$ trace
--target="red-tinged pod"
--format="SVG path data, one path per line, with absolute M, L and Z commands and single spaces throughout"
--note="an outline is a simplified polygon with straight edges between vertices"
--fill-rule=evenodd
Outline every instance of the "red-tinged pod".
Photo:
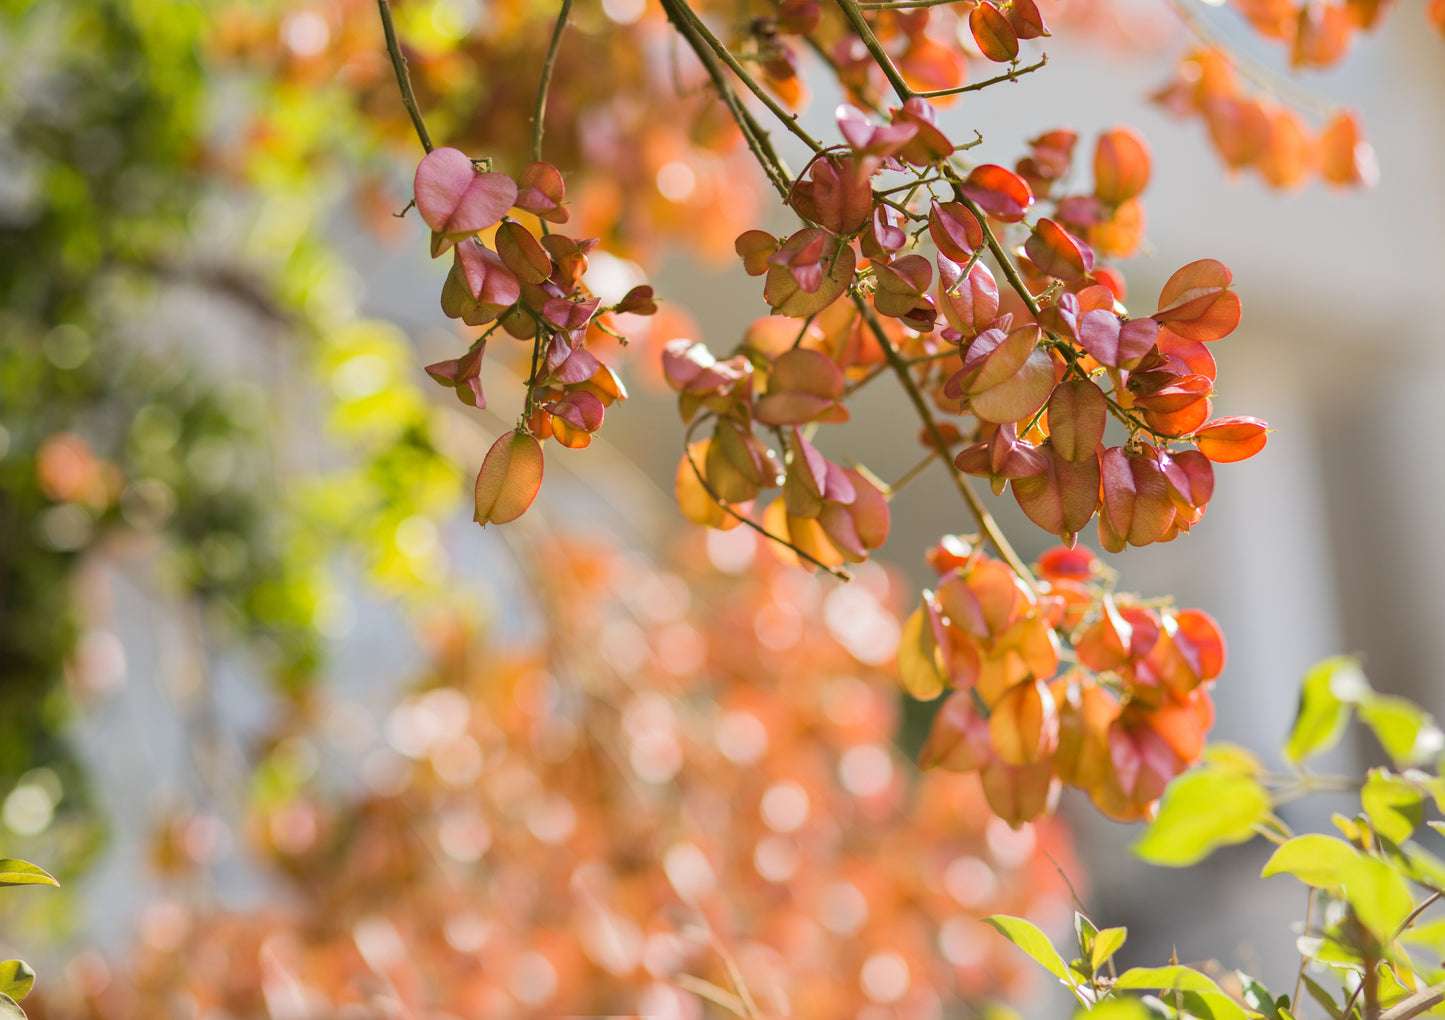
M 931 206 L 929 218 L 929 228 L 930 236 L 941 254 L 958 263 L 966 263 L 974 251 L 984 244 L 983 230 L 977 218 L 965 205 L 956 202 L 940 203 L 935 201 Z
M 1266 422 L 1257 418 L 1246 416 L 1229 416 L 1208 421 L 1191 437 L 1202 454 L 1210 460 L 1219 463 L 1230 463 L 1250 458 L 1265 447 L 1269 430 Z
M 482 525 L 507 523 L 522 515 L 531 505 L 541 485 L 543 474 L 543 453 L 540 443 L 529 433 L 517 430 L 499 438 L 490 449 L 479 472 L 475 486 L 475 505 L 474 520 Z
M 1006 15 L 991 3 L 983 0 L 969 14 L 969 28 L 980 51 L 987 59 L 1001 63 L 1011 62 L 1018 56 L 1019 48 L 1018 34 Z
M 1241 309 L 1238 297 L 1229 287 L 1233 276 L 1228 268 L 1216 260 L 1202 259 L 1184 266 L 1171 277 L 1161 292 L 1158 310 L 1152 318 L 1183 339 L 1207 342 L 1217 340 L 1233 331 L 1240 321 Z
M 1051 36 L 1051 34 L 1034 0 L 1012 0 L 1006 10 L 1006 14 L 1019 39 L 1028 39 Z
M 1094 255 L 1087 244 L 1070 234 L 1055 222 L 1041 217 L 1025 244 L 1025 253 L 1043 273 L 1066 282 L 1078 281 L 1091 272 L 1094 262 Z
M 1370 187 L 1377 183 L 1379 175 L 1378 162 L 1372 146 L 1364 139 L 1358 120 L 1352 111 L 1341 111 L 1327 124 L 1320 137 L 1320 166 L 1322 179 L 1334 185 Z
M 935 717 L 928 737 L 919 755 L 919 766 L 925 769 L 937 768 L 960 773 L 972 772 L 984 766 L 994 757 L 988 719 L 979 711 L 972 694 L 967 691 L 960 691 L 952 694 L 945 700 Z
M 1056 803 L 1062 787 L 1050 762 L 1044 761 L 1021 767 L 1010 766 L 1000 761 L 993 761 L 980 769 L 981 784 L 989 807 L 1009 826 L 1016 829 L 1051 810 Z
M 1117 127 L 1102 134 L 1096 144 L 1094 160 L 1095 194 L 1105 204 L 1116 206 L 1136 197 L 1146 189 L 1151 173 L 1151 157 L 1146 143 L 1136 132 L 1126 127 Z
M 1031 680 L 1014 686 L 990 707 L 989 730 L 995 752 L 1000 760 L 1012 766 L 1024 766 L 1047 759 L 1056 749 L 1058 741 L 1058 712 L 1052 693 L 1043 681 Z
M 514 207 L 531 213 L 546 221 L 559 224 L 566 223 L 569 217 L 568 211 L 562 206 L 565 196 L 565 187 L 561 173 L 556 167 L 548 163 L 539 161 L 528 164 L 517 177 L 518 195 L 514 202 Z
M 419 164 L 414 180 L 414 194 L 419 213 L 433 232 L 432 254 L 435 258 L 457 241 L 498 222 L 513 205 L 518 195 L 517 183 L 506 174 L 479 171 L 465 154 L 455 148 L 443 147 L 431 151 Z
M 1006 222 L 1016 222 L 1023 219 L 1035 199 L 1026 181 L 1018 174 L 1001 166 L 990 164 L 984 164 L 974 168 L 965 180 L 961 188 L 964 194 L 989 214 Z

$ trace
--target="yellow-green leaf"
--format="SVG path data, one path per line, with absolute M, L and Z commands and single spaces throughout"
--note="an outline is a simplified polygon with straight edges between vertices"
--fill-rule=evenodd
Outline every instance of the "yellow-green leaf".
M 16 1001 L 23 1000 L 29 993 L 35 984 L 35 972 L 28 964 L 20 960 L 0 961 L 0 992 Z
M 1153 864 L 1180 867 L 1196 863 L 1218 846 L 1244 842 L 1253 836 L 1254 826 L 1269 816 L 1271 805 L 1267 791 L 1255 779 L 1221 772 L 1207 767 L 1186 772 L 1171 782 L 1163 797 L 1158 815 L 1133 848 L 1136 855 Z
M 1215 1020 L 1245 1020 L 1252 1015 L 1230 997 L 1209 977 L 1191 968 L 1179 964 L 1152 968 L 1133 968 L 1120 974 L 1115 987 L 1119 989 L 1158 990 L 1162 993 L 1176 991 L 1194 993 L 1207 1005 Z
M 1052 974 L 1073 988 L 1075 983 L 1065 962 L 1044 933 L 1036 926 L 1027 920 L 1007 915 L 994 915 L 983 919 Z
M 40 884 L 55 886 L 60 885 L 52 876 L 39 867 L 27 861 L 15 859 L 0 859 L 0 886 Z
M 1123 927 L 1113 927 L 1100 930 L 1095 935 L 1091 949 L 1091 966 L 1096 971 L 1106 963 L 1125 943 L 1127 936 L 1127 929 Z
M 1265 878 L 1280 874 L 1291 874 L 1309 886 L 1328 889 L 1337 887 L 1343 883 L 1345 870 L 1361 855 L 1354 847 L 1335 837 L 1314 833 L 1290 839 L 1276 849 L 1262 870 L 1261 877 Z
M 1286 760 L 1296 764 L 1311 756 L 1327 750 L 1339 741 L 1348 720 L 1349 705 L 1370 689 L 1357 661 L 1348 657 L 1334 657 L 1322 661 L 1308 670 L 1302 684 L 1295 722 L 1283 751 Z
M 1380 943 L 1388 943 L 1400 925 L 1413 909 L 1413 901 L 1407 883 L 1392 867 L 1376 858 L 1360 855 L 1356 861 L 1346 869 L 1343 878 L 1344 894 L 1359 920 Z
M 1396 844 L 1406 841 L 1423 819 L 1423 793 L 1407 780 L 1384 769 L 1371 769 L 1361 792 L 1361 804 L 1375 831 Z
M 1358 705 L 1357 710 L 1362 721 L 1369 727 L 1393 761 L 1403 764 L 1418 762 L 1439 753 L 1442 747 L 1442 735 L 1432 718 L 1418 706 L 1404 698 L 1373 693 Z

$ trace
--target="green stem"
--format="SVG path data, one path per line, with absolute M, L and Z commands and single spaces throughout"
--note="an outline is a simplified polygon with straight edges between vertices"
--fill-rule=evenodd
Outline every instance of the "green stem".
M 545 114 L 550 84 L 562 37 L 568 21 L 573 0 L 562 0 L 554 29 L 541 71 L 532 120 L 532 152 L 534 161 L 541 161 Z
M 1046 52 L 1035 63 L 1019 68 L 1014 68 L 1007 72 L 979 82 L 961 86 L 918 93 L 921 97 L 929 99 L 981 90 L 1003 82 L 1016 81 L 1023 75 L 1042 69 L 1049 62 Z
M 684 456 L 698 482 L 718 507 L 735 519 L 764 537 L 788 549 L 800 558 L 844 581 L 852 581 L 852 575 L 844 569 L 828 565 L 794 544 L 788 539 L 777 535 L 738 511 L 720 497 L 707 480 L 692 455 L 693 435 L 698 425 L 708 419 L 699 417 L 687 431 L 685 438 Z
M 404 105 L 411 119 L 419 139 L 425 151 L 431 153 L 434 147 L 413 92 L 406 60 L 402 54 L 396 33 L 388 0 L 377 0 L 385 37 L 387 49 Z
M 950 457 L 948 445 L 927 402 L 910 373 L 908 365 L 892 344 L 873 310 L 862 296 L 853 292 L 852 300 L 882 349 L 895 375 L 903 387 L 932 441 L 935 449 L 948 467 L 950 477 L 984 534 L 1010 568 L 1032 588 L 1037 589 L 1037 582 L 1029 569 L 1012 547 L 989 512 Z

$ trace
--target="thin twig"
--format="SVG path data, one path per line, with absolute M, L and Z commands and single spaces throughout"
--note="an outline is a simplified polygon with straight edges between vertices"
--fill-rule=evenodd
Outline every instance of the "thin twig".
M 542 148 L 545 114 L 550 83 L 560 45 L 568 20 L 573 0 L 562 0 L 554 29 L 542 67 L 538 87 L 532 121 L 532 145 L 533 161 L 542 160 Z
M 1379 1020 L 1410 1020 L 1425 1013 L 1445 1001 L 1445 984 L 1439 984 L 1425 988 L 1403 1000 L 1380 1014 Z
M 403 103 L 411 119 L 419 139 L 425 151 L 431 153 L 434 147 L 413 92 L 406 60 L 401 52 L 392 17 L 388 0 L 377 0 L 388 51 Z
M 1038 583 L 1032 573 L 1013 548 L 949 454 L 949 447 L 926 400 L 912 377 L 908 366 L 888 337 L 876 315 L 865 299 L 855 291 L 852 295 L 852 300 L 881 347 L 895 375 L 899 380 L 925 427 L 935 448 L 949 469 L 949 475 L 985 535 L 1011 569 L 1034 590 Z
M 1299 1001 L 1309 958 L 1302 952 L 1296 983 L 1291 1001 L 1293 1011 L 1298 1013 Z M 1308 938 L 1312 924 L 1316 892 L 1315 887 L 1308 887 L 1307 911 L 1304 926 L 1303 935 Z
M 687 5 L 686 0 L 662 0 L 663 7 L 677 31 L 687 42 L 710 76 L 723 102 L 744 136 L 749 147 L 770 181 L 786 203 L 790 188 L 790 182 L 785 168 L 767 138 L 730 85 L 717 57 L 727 52 L 720 42 L 709 41 L 710 34 Z M 751 85 L 751 78 L 742 69 L 739 76 Z M 729 53 L 725 59 L 732 59 Z
M 1003 82 L 1016 81 L 1023 75 L 1042 69 L 1048 63 L 1048 57 L 1045 52 L 1035 63 L 1018 68 L 1014 68 L 1007 72 L 979 82 L 960 86 L 917 93 L 921 97 L 929 99 L 981 90 Z
M 700 485 L 718 507 L 735 519 L 766 538 L 788 549 L 800 558 L 844 581 L 852 581 L 852 575 L 844 569 L 826 564 L 785 538 L 777 535 L 738 511 L 720 497 L 707 480 L 692 455 L 692 438 L 697 426 L 707 419 L 700 418 L 689 429 L 685 438 L 684 456 Z

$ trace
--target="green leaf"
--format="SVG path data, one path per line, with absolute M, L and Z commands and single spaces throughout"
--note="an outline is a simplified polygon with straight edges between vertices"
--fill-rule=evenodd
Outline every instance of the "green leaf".
M 1098 933 L 1098 929 L 1088 917 L 1081 912 L 1075 911 L 1073 917 L 1074 929 L 1081 959 L 1081 962 L 1092 959 L 1094 940 Z
M 1065 962 L 1044 933 L 1036 926 L 1027 920 L 1007 915 L 994 915 L 983 919 L 1052 974 L 1071 987 L 1076 986 Z
M 1257 980 L 1237 970 L 1236 975 L 1242 985 L 1242 996 L 1249 1007 L 1271 1020 L 1279 1020 L 1279 1007 L 1274 996 Z
M 1347 657 L 1332 657 L 1308 669 L 1302 684 L 1295 722 L 1282 753 L 1286 760 L 1294 765 L 1332 747 L 1338 742 L 1348 721 L 1349 705 L 1370 691 L 1357 660 Z
M 1399 846 L 1399 851 L 1405 862 L 1407 876 L 1425 886 L 1434 889 L 1445 889 L 1445 862 L 1413 841 L 1409 841 Z
M 1162 799 L 1158 817 L 1151 823 L 1133 849 L 1137 856 L 1156 865 L 1180 867 L 1197 863 L 1218 846 L 1243 842 L 1251 838 L 1255 825 L 1268 816 L 1271 806 L 1267 790 L 1253 779 L 1204 767 L 1187 772 L 1172 781 Z
M 1430 715 L 1418 706 L 1403 697 L 1372 694 L 1358 705 L 1360 719 L 1370 728 L 1393 761 L 1403 764 L 1417 762 L 1440 752 L 1442 744 L 1442 736 Z
M 1305 974 L 1303 978 L 1305 986 L 1312 998 L 1325 1009 L 1332 1020 L 1341 1020 L 1343 1015 L 1341 1005 L 1335 1002 L 1334 997 L 1310 975 Z
M 1102 966 L 1124 945 L 1127 935 L 1127 929 L 1123 927 L 1111 927 L 1099 931 L 1094 941 L 1091 958 L 1091 964 L 1095 972 Z
M 1290 874 L 1306 884 L 1318 888 L 1334 888 L 1342 884 L 1345 869 L 1360 856 L 1359 851 L 1338 838 L 1321 834 L 1308 834 L 1288 840 L 1277 848 L 1263 868 L 1261 877 L 1266 878 L 1279 874 Z
M 16 1001 L 23 1000 L 29 993 L 35 984 L 35 972 L 28 964 L 20 960 L 0 961 L 0 992 Z
M 1211 979 L 1198 971 L 1182 965 L 1172 965 L 1155 968 L 1132 968 L 1119 975 L 1115 989 L 1158 990 L 1165 994 L 1176 990 L 1196 994 L 1208 1008 L 1215 1020 L 1245 1020 L 1251 1015 L 1229 996 Z
M 1247 749 L 1238 745 L 1222 742 L 1209 744 L 1204 750 L 1202 757 L 1203 762 L 1215 770 L 1233 775 L 1255 777 L 1264 771 L 1263 764 L 1255 754 Z
M 58 887 L 59 883 L 45 871 L 37 866 L 26 861 L 15 859 L 0 859 L 0 886 L 7 886 L 37 884 L 44 884 Z
M 1423 819 L 1423 793 L 1408 781 L 1384 769 L 1370 769 L 1361 793 L 1361 804 L 1375 831 L 1396 844 L 1407 840 Z
M 1148 1009 L 1138 999 L 1123 997 L 1106 1000 L 1093 1008 L 1075 1013 L 1075 1020 L 1079 1020 L 1086 1017 L 1090 1020 L 1152 1020 L 1152 1016 Z
M 1345 869 L 1343 877 L 1344 894 L 1360 921 L 1380 943 L 1387 944 L 1392 940 L 1397 929 L 1413 909 L 1413 901 L 1408 887 L 1402 877 L 1384 861 L 1361 854 L 1354 863 Z
M 24 1011 L 14 999 L 0 992 L 0 1020 L 27 1020 L 27 1016 Z

